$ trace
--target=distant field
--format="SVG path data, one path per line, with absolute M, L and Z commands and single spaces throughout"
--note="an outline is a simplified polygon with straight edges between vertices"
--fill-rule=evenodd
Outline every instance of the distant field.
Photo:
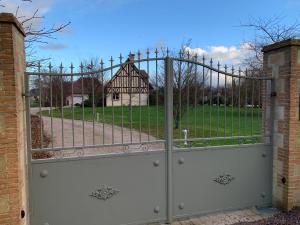
M 188 137 L 191 138 L 215 137 L 234 136 L 248 136 L 261 134 L 261 109 L 257 108 L 241 108 L 240 110 L 236 107 L 226 106 L 226 124 L 225 121 L 225 106 L 216 107 L 218 106 L 198 106 L 186 109 L 180 121 L 180 129 L 175 129 L 175 121 L 174 124 L 174 138 L 179 139 L 183 138 L 182 129 L 188 129 Z M 107 123 L 125 127 L 148 133 L 153 136 L 160 138 L 164 138 L 164 106 L 143 106 L 141 107 L 137 106 L 129 107 L 99 107 L 95 108 L 95 121 Z M 205 143 L 197 141 L 193 142 L 192 145 L 226 144 L 237 143 L 237 141 L 231 140 L 222 140 L 206 142 Z M 89 107 L 84 107 L 85 121 L 93 121 L 93 109 Z M 74 107 L 74 118 L 77 120 L 81 120 L 83 111 L 82 107 Z M 72 119 L 72 108 L 64 108 L 64 118 Z M 53 109 L 53 117 L 61 117 L 61 111 L 58 109 Z M 248 143 L 257 142 L 257 140 L 250 139 L 245 141 Z M 43 115 L 49 116 L 48 111 L 44 111 Z

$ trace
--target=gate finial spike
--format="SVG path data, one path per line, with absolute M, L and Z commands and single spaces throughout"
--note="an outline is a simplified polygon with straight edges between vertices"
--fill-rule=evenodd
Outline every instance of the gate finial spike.
M 110 60 L 112 66 L 113 62 L 114 61 L 112 56 L 111 56 L 109 62 Z
M 231 68 L 232 74 L 234 74 L 235 68 L 234 70 L 234 66 L 232 66 L 232 70 Z
M 48 67 L 49 73 L 53 72 L 52 71 L 52 66 L 50 61 Z
M 203 64 L 205 64 L 205 59 L 206 61 L 205 56 L 203 53 L 202 60 Z
M 84 68 L 82 61 L 79 67 L 80 67 L 81 74 L 83 72 L 83 68 Z
M 142 59 L 141 58 L 141 51 L 139 49 L 137 55 L 138 53 L 138 60 Z
M 239 73 L 243 72 L 242 71 L 240 66 L 239 69 Z
M 91 59 L 90 69 L 92 70 L 94 67 L 93 61 Z
M 198 54 L 196 53 L 194 57 L 196 62 L 198 61 Z
M 158 53 L 159 53 L 157 47 L 155 50 L 156 57 L 157 59 Z
M 62 62 L 61 61 L 60 68 L 59 66 L 60 69 L 61 74 L 63 69 L 64 68 Z
M 226 73 L 228 68 L 228 67 L 226 63 L 224 67 L 225 71 Z
M 210 66 L 212 66 L 213 62 L 212 57 L 210 60 Z
M 187 58 L 190 59 L 190 51 L 187 51 Z
M 147 59 L 149 59 L 150 51 L 148 47 L 146 52 L 147 56 Z
M 180 49 L 179 53 L 179 57 L 181 60 L 182 56 L 182 49 Z
M 167 52 L 167 58 L 169 55 L 169 48 L 167 46 L 166 54 Z
M 71 73 L 73 73 L 74 67 L 72 62 L 70 68 L 71 69 Z
M 122 63 L 122 61 L 123 57 L 121 53 L 120 52 L 119 59 L 120 59 L 120 63 Z
M 39 61 L 37 66 L 38 68 L 39 73 L 41 69 L 41 62 Z

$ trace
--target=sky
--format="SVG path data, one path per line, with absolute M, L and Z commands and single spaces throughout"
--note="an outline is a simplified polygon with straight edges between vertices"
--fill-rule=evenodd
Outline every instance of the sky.
M 72 63 L 77 64 L 81 61 L 93 58 L 102 58 L 106 60 L 111 56 L 117 58 L 120 53 L 127 56 L 130 51 L 135 52 L 140 49 L 143 53 L 148 47 L 152 52 L 156 47 L 167 46 L 171 49 L 179 49 L 181 45 L 191 40 L 190 50 L 199 53 L 206 53 L 216 60 L 238 63 L 241 58 L 246 54 L 247 46 L 247 41 L 254 37 L 255 32 L 240 26 L 240 24 L 248 22 L 251 18 L 267 18 L 276 15 L 282 16 L 284 23 L 293 23 L 300 19 L 300 0 L 212 0 L 206 1 L 198 0 L 79 0 L 32 0 L 32 3 L 21 3 L 22 14 L 29 15 L 38 7 L 45 18 L 42 23 L 37 22 L 36 26 L 44 26 L 48 27 L 57 24 L 65 23 L 70 21 L 71 25 L 53 39 L 47 40 L 49 44 L 37 44 L 37 53 L 39 57 L 50 58 L 56 65 L 60 62 L 67 64 Z M 8 6 L 1 11 L 14 11 L 20 0 L 1 0 Z

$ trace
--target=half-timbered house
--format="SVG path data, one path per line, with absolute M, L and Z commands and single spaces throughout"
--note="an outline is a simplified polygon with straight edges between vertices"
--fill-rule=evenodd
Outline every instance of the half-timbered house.
M 131 106 L 147 105 L 149 96 L 149 90 L 152 88 L 149 82 L 149 76 L 146 71 L 138 69 L 134 64 L 134 56 L 135 55 L 131 54 L 124 65 L 120 67 L 120 68 L 114 75 L 109 82 L 105 85 L 106 95 L 106 106 L 126 106 L 133 105 Z

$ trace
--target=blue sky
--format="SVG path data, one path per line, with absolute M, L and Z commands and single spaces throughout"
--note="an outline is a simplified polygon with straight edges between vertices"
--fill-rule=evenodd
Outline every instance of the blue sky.
M 33 0 L 32 5 L 41 8 L 41 13 L 46 17 L 44 25 L 49 26 L 70 21 L 71 24 L 66 31 L 56 36 L 55 40 L 48 40 L 49 44 L 45 46 L 38 46 L 38 55 L 42 57 L 50 57 L 56 62 L 77 63 L 81 60 L 96 57 L 102 57 L 106 59 L 111 56 L 117 57 L 121 53 L 125 55 L 130 51 L 143 50 L 147 48 L 153 49 L 158 46 L 165 45 L 172 49 L 177 49 L 187 40 L 192 39 L 192 47 L 210 51 L 215 50 L 217 55 L 219 50 L 225 54 L 234 54 L 236 58 L 243 53 L 240 49 L 240 45 L 252 37 L 255 33 L 239 26 L 242 22 L 246 22 L 252 17 L 270 17 L 276 15 L 283 15 L 285 23 L 292 23 L 299 19 L 300 13 L 300 0 L 212 0 L 208 1 L 198 0 L 94 0 Z M 29 11 L 35 7 L 29 8 L 26 4 L 22 7 Z M 10 0 L 13 2 L 18 0 Z

